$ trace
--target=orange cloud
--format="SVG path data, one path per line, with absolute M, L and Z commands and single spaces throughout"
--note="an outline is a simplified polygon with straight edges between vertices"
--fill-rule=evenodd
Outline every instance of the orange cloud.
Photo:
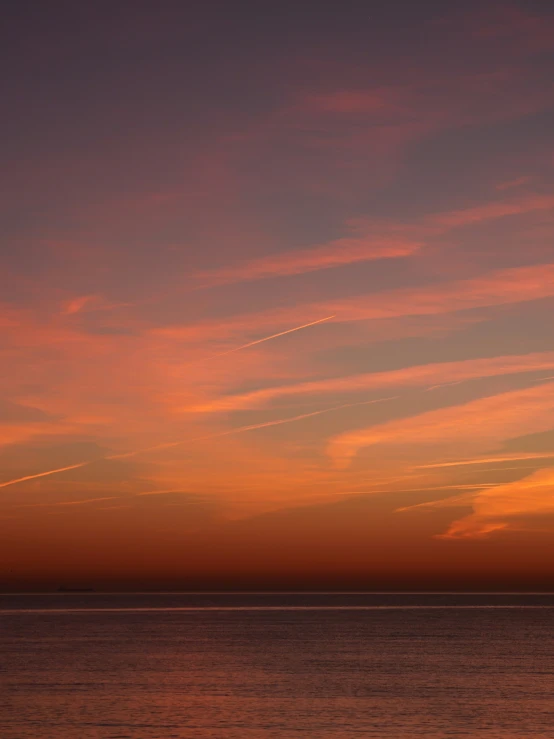
M 376 400 L 371 400 L 345 404 L 323 409 L 286 418 L 272 420 L 255 424 L 251 424 L 195 438 L 186 438 L 120 453 L 113 454 L 63 467 L 49 470 L 6 481 L 0 483 L 0 488 L 14 485 L 24 482 L 61 473 L 67 471 L 81 468 L 103 460 L 116 460 L 132 458 L 144 454 L 173 448 L 187 444 L 211 440 L 255 430 L 287 424 L 299 421 L 348 408 L 384 402 L 395 398 L 383 398 Z
M 79 312 L 88 304 L 92 301 L 97 299 L 97 296 L 91 295 L 87 295 L 83 296 L 74 298 L 67 303 L 62 311 L 66 315 L 71 315 Z
M 536 300 L 541 298 L 554 296 L 554 263 L 498 270 L 472 279 L 443 283 L 437 286 L 421 288 L 400 289 L 382 292 L 368 297 L 329 303 L 325 305 L 337 313 L 337 320 L 358 320 L 442 313 Z
M 96 425 L 96 420 L 76 417 L 62 421 L 49 421 L 37 422 L 29 421 L 21 423 L 14 423 L 0 424 L 0 447 L 5 446 L 23 443 L 41 437 L 61 437 L 72 434 L 83 432 L 89 424 L 89 420 L 92 426 Z
M 554 367 L 554 351 L 525 355 L 466 360 L 414 366 L 392 371 L 361 374 L 269 388 L 241 394 L 227 396 L 199 405 L 183 409 L 192 412 L 204 412 L 225 411 L 260 407 L 278 398 L 302 395 L 314 395 L 326 393 L 349 393 L 391 387 L 420 387 L 433 384 L 432 389 L 446 385 L 456 384 L 471 379 L 542 370 Z
M 73 298 L 65 303 L 60 315 L 72 315 L 84 312 L 98 312 L 111 311 L 120 308 L 131 307 L 134 303 L 122 302 L 111 302 L 107 300 L 101 295 L 92 294 Z
M 542 469 L 521 480 L 488 488 L 471 497 L 473 513 L 452 523 L 442 538 L 473 538 L 486 535 L 495 531 L 517 526 L 517 520 L 523 517 L 550 514 L 554 514 L 554 469 Z
M 271 326 L 278 327 L 292 323 L 300 314 L 314 321 L 321 315 L 330 314 L 336 315 L 335 322 L 343 322 L 434 315 L 486 307 L 525 302 L 554 296 L 554 263 L 546 263 L 529 266 L 495 270 L 474 278 L 447 282 L 423 287 L 394 289 L 356 297 L 317 303 L 301 304 L 291 308 L 261 312 L 256 314 L 240 314 L 228 319 L 215 319 L 188 324 L 153 329 L 152 334 L 188 341 L 230 340 L 232 336 L 242 335 Z
M 328 454 L 338 464 L 346 466 L 359 450 L 372 446 L 392 444 L 427 445 L 441 445 L 454 442 L 464 451 L 492 446 L 510 438 L 550 430 L 554 423 L 552 415 L 554 408 L 554 382 L 536 387 L 504 393 L 476 400 L 465 404 L 428 412 L 412 417 L 338 435 L 331 440 L 328 447 Z

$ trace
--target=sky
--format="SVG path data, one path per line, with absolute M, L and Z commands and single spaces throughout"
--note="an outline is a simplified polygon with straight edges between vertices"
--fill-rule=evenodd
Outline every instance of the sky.
M 0 587 L 6 589 L 90 585 L 103 588 L 209 587 L 403 589 L 554 589 L 554 9 L 549 2 L 461 2 L 318 3 L 126 2 L 64 3 L 15 2 L 4 14 L 3 68 L 7 73 L 2 101 L 0 261 Z

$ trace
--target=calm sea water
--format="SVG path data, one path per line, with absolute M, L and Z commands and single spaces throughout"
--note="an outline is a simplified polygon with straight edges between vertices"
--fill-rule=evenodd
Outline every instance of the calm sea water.
M 198 739 L 311 739 L 369 737 L 404 739 L 420 737 L 554 738 L 554 595 L 386 595 L 370 594 L 144 595 L 63 594 L 57 595 L 0 595 L 0 736 L 4 739 L 175 739 L 184 737 Z

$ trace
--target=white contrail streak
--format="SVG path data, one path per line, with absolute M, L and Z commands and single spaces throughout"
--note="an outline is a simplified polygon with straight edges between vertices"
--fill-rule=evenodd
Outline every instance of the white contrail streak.
M 373 404 L 395 399 L 400 396 L 392 396 L 384 398 L 340 405 L 292 417 L 259 423 L 240 427 L 226 431 L 199 437 L 160 444 L 154 446 L 117 454 L 110 455 L 69 466 L 46 471 L 0 483 L 0 488 L 66 471 L 83 467 L 99 461 L 130 458 L 145 453 L 176 447 L 184 444 L 213 439 L 245 432 L 289 423 L 351 407 Z
M 453 485 L 434 488 L 422 488 L 422 490 L 437 490 L 451 488 L 456 489 L 475 490 L 475 492 L 464 493 L 460 495 L 442 499 L 415 504 L 408 506 L 397 508 L 394 512 L 403 512 L 421 508 L 448 507 L 456 507 L 462 504 L 467 504 L 479 496 L 482 491 L 488 488 L 495 488 L 505 483 L 500 482 L 493 483 L 481 483 L 469 485 Z
M 393 396 L 384 398 L 345 404 L 287 418 L 270 421 L 239 427 L 226 431 L 195 438 L 164 443 L 155 446 L 133 451 L 109 456 L 104 459 L 118 459 L 136 456 L 140 454 L 178 446 L 189 443 L 213 439 L 268 427 L 286 424 L 346 408 L 379 403 L 398 398 L 400 396 Z
M 336 316 L 336 314 L 305 324 L 265 337 L 234 348 L 224 352 L 212 355 L 207 359 L 224 356 L 253 346 L 294 332 L 319 324 L 330 320 Z
M 187 442 L 179 441 L 120 454 L 110 455 L 96 460 L 92 460 L 61 468 L 58 468 L 0 483 L 0 488 L 35 479 L 83 467 L 101 459 L 110 460 L 132 457 L 142 453 L 175 446 Z M 306 324 L 302 325 L 256 340 L 219 354 L 212 355 L 200 361 L 205 361 L 209 359 L 224 356 L 250 347 L 330 320 L 337 315 L 331 315 Z M 280 421 L 271 422 L 233 430 L 212 436 L 189 440 L 196 441 L 239 432 L 272 425 L 276 425 L 327 412 L 334 409 L 327 409 L 318 412 Z M 359 404 L 349 404 L 341 407 L 346 407 Z

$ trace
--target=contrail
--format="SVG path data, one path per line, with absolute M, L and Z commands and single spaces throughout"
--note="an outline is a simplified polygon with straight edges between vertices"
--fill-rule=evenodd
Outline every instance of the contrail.
M 460 380 L 458 381 L 448 382 L 434 385 L 430 386 L 423 390 L 423 392 L 428 392 L 444 387 L 452 386 L 460 384 L 461 384 L 466 381 L 464 380 Z
M 435 500 L 403 507 L 395 509 L 395 513 L 404 512 L 420 508 L 447 507 L 455 506 L 458 504 L 467 503 L 477 497 L 482 489 L 488 487 L 495 487 L 499 484 L 485 484 L 487 485 L 459 486 L 444 486 L 447 487 L 458 487 L 466 489 L 474 489 L 475 492 L 464 493 L 460 495 L 444 499 Z
M 496 488 L 506 483 L 500 482 L 495 482 L 493 483 L 482 483 L 467 485 L 454 485 L 442 486 L 431 488 L 423 488 L 420 490 L 438 490 L 451 488 L 454 489 L 475 490 L 475 492 L 468 492 L 460 495 L 411 505 L 395 509 L 395 512 L 402 512 L 409 511 L 420 508 L 447 507 L 457 506 L 457 504 L 466 503 L 478 497 L 480 493 L 488 488 Z
M 123 453 L 111 455 L 65 467 L 51 470 L 0 483 L 0 487 L 5 487 L 26 481 L 55 474 L 61 472 L 83 467 L 99 461 L 129 458 L 145 453 L 171 448 L 185 444 L 228 436 L 253 430 L 290 423 L 351 407 L 373 404 L 395 399 L 400 396 L 389 397 L 340 405 L 287 418 L 270 421 L 239 427 L 226 431 L 199 437 L 160 444 L 150 447 Z
M 332 412 L 351 407 L 380 403 L 389 400 L 397 399 L 400 396 L 389 397 L 340 405 L 284 419 L 280 419 L 242 427 L 218 434 L 211 437 L 203 437 L 206 438 L 214 438 L 217 436 L 223 436 L 241 432 L 289 423 L 297 421 L 327 413 Z
M 26 481 L 62 472 L 80 468 L 92 463 L 92 461 L 97 461 L 95 460 L 78 463 L 74 465 L 68 466 L 26 476 L 9 481 L 0 483 L 0 488 Z
M 472 465 L 477 465 L 487 463 L 523 460 L 542 459 L 554 457 L 554 452 L 549 452 L 545 453 L 515 453 L 511 454 L 462 460 L 422 465 L 418 465 L 415 469 L 430 469 L 452 467 Z
M 219 357 L 227 355 L 273 339 L 325 322 L 330 320 L 336 316 L 336 314 L 305 324 L 265 337 L 248 343 L 224 352 L 212 355 L 209 358 Z
M 103 501 L 116 500 L 121 498 L 123 496 L 111 496 L 109 497 L 102 497 L 96 498 L 67 501 L 47 503 L 24 504 L 17 507 L 25 508 L 46 507 L 72 506 L 77 505 L 81 505 L 96 502 Z
M 195 438 L 169 442 L 142 449 L 110 456 L 104 459 L 118 459 L 136 456 L 140 454 L 179 446 L 187 443 L 191 443 L 218 438 L 248 431 L 290 423 L 327 413 L 351 407 L 380 403 L 390 400 L 396 399 L 400 396 L 389 397 L 371 400 L 339 405 L 283 419 L 278 419 L 261 423 L 248 425 L 226 431 Z

